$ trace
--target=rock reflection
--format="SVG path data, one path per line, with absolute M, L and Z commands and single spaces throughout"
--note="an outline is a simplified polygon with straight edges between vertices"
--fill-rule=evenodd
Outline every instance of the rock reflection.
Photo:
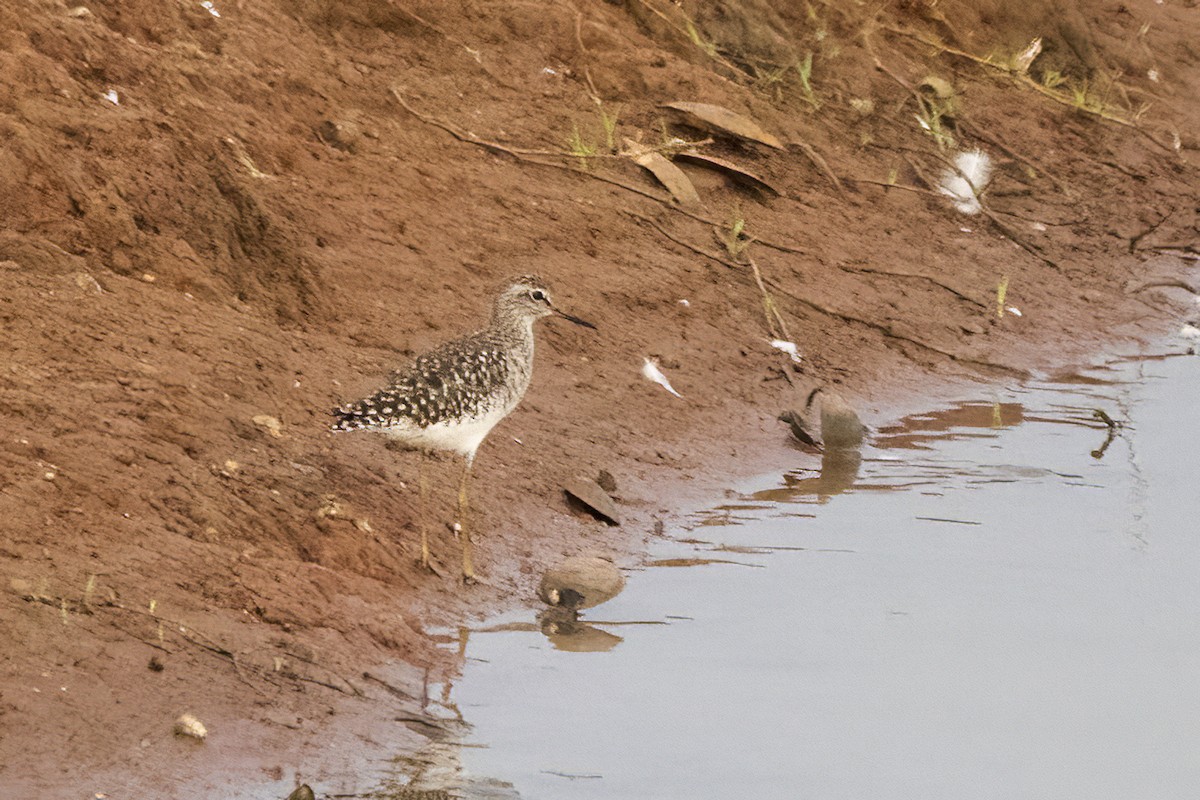
M 550 608 L 539 614 L 538 621 L 540 631 L 556 650 L 571 652 L 608 652 L 622 642 L 623 638 L 579 618 L 576 612 L 558 608 Z
M 828 450 L 823 453 L 820 470 L 814 477 L 810 472 L 790 473 L 784 476 L 784 486 L 756 492 L 751 496 L 757 500 L 766 500 L 780 503 L 793 502 L 801 498 L 816 497 L 819 502 L 826 502 L 832 497 L 852 489 L 858 479 L 863 455 L 857 450 Z

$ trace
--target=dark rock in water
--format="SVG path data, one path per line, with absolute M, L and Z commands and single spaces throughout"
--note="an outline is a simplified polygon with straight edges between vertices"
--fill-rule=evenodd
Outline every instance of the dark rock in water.
M 548 605 L 573 611 L 593 607 L 614 597 L 624 588 L 625 578 L 611 560 L 594 556 L 573 556 L 546 570 L 539 585 L 538 596 Z
M 597 482 L 589 478 L 580 476 L 572 479 L 563 484 L 563 489 L 569 497 L 573 499 L 596 517 L 611 525 L 620 525 L 620 518 L 614 501 Z
M 777 419 L 788 424 L 792 434 L 799 442 L 817 449 L 821 449 L 822 445 L 819 439 L 808 430 L 808 424 L 801 412 L 793 410 L 784 410 Z
M 865 437 L 866 429 L 853 407 L 838 393 L 823 390 L 820 402 L 821 435 L 826 449 L 855 449 L 861 446 Z
M 313 790 L 306 784 L 300 784 L 285 800 L 315 800 L 315 796 Z
M 787 423 L 796 439 L 819 450 L 858 449 L 864 442 L 866 429 L 853 407 L 839 394 L 820 386 L 811 391 L 807 397 L 803 411 L 787 410 L 780 414 L 779 420 Z M 820 435 L 812 433 L 819 412 Z

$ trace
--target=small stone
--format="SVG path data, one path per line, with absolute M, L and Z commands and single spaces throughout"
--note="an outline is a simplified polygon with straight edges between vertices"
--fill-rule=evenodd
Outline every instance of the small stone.
M 564 492 L 596 517 L 610 525 L 620 525 L 620 517 L 613 500 L 596 481 L 586 477 L 578 476 L 562 484 Z
M 329 145 L 338 149 L 348 152 L 356 151 L 362 135 L 360 127 L 355 123 L 348 120 L 325 120 L 317 129 L 318 136 Z
M 19 595 L 26 596 L 32 594 L 33 584 L 26 580 L 18 578 L 11 578 L 9 582 L 10 589 L 15 593 Z
M 100 294 L 104 291 L 98 281 L 90 274 L 86 272 L 79 272 L 74 274 L 74 281 L 79 288 L 85 291 Z
M 148 283 L 153 283 L 157 280 L 156 276 L 150 273 L 144 273 L 140 276 L 142 281 Z
M 94 16 L 90 9 L 85 6 L 77 6 L 67 10 L 67 16 L 73 18 L 90 18 Z
M 976 322 L 970 322 L 960 326 L 961 330 L 968 335 L 979 335 L 985 333 L 985 328 Z
M 275 417 L 268 415 L 257 415 L 252 418 L 252 422 L 268 431 L 271 436 L 275 438 L 282 438 L 282 427 L 280 421 Z
M 43 478 L 48 481 L 53 481 L 56 477 L 56 473 L 52 471 L 48 471 L 44 473 Z
M 313 790 L 306 784 L 300 784 L 285 800 L 315 800 L 315 796 Z
M 600 469 L 596 482 L 603 490 L 611 495 L 617 491 L 617 484 L 614 476 L 606 470 Z
M 574 610 L 593 607 L 613 598 L 624 588 L 625 578 L 610 559 L 594 556 L 573 556 L 546 570 L 539 585 L 538 596 L 548 605 Z

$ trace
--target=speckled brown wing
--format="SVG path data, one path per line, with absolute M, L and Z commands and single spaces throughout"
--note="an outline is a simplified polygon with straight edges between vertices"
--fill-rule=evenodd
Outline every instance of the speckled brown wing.
M 497 391 L 507 386 L 510 366 L 504 350 L 499 343 L 475 336 L 449 342 L 421 356 L 410 366 L 392 373 L 384 387 L 372 395 L 334 410 L 334 430 L 383 429 L 398 427 L 426 428 L 445 421 L 478 417 L 496 405 L 503 404 L 504 398 L 497 397 Z

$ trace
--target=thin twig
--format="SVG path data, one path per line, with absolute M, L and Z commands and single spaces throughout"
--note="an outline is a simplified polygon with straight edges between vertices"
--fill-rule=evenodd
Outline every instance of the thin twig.
M 1137 249 L 1138 244 L 1141 240 L 1157 231 L 1174 213 L 1176 209 L 1172 208 L 1165 213 L 1160 219 L 1141 232 L 1131 237 L 1129 241 L 1129 253 L 1134 253 Z
M 869 267 L 852 267 L 839 265 L 839 269 L 849 272 L 863 273 L 925 280 L 978 307 L 988 309 L 988 305 L 975 299 L 929 275 L 918 273 L 873 269 Z
M 1030 373 L 1023 369 L 990 361 L 962 356 L 895 331 L 889 326 L 833 309 L 811 300 L 788 292 L 775 283 L 775 288 L 789 298 L 825 315 L 847 322 L 856 323 L 880 332 L 887 337 L 907 342 L 925 350 L 935 353 L 955 362 L 987 368 L 1022 377 L 1029 377 Z
M 1200 291 L 1195 288 L 1183 280 L 1175 279 L 1169 279 L 1165 280 L 1153 281 L 1129 290 L 1130 294 L 1139 293 L 1154 288 L 1177 288 L 1185 290 L 1194 295 L 1200 295 Z
M 807 157 L 825 176 L 830 182 L 841 194 L 845 195 L 845 189 L 836 174 L 832 171 L 827 162 L 812 146 L 805 142 L 801 141 L 793 140 L 790 144 L 800 149 Z
M 704 249 L 672 234 L 655 221 L 638 213 L 626 209 L 622 211 L 637 221 L 653 228 L 666 238 L 679 245 L 697 254 L 710 259 L 732 269 L 738 269 L 743 266 L 718 254 Z
M 1003 65 L 996 64 L 987 59 L 924 37 L 915 32 L 888 26 L 888 31 L 910 38 L 948 54 L 963 58 L 984 66 L 1002 74 L 1020 85 L 1024 86 L 1058 103 L 1130 129 L 1144 136 L 1160 148 L 1177 155 L 1176 151 L 1170 146 L 1161 142 L 1148 131 L 1134 120 L 1108 112 L 1102 108 L 1096 109 L 1082 105 L 1034 80 L 1026 74 L 1016 72 Z
M 747 257 L 747 262 L 752 270 L 755 281 L 762 295 L 764 311 L 767 317 L 768 328 L 774 337 L 786 341 L 791 341 L 786 324 L 764 282 L 762 274 L 754 258 Z M 778 325 L 778 334 L 772 320 L 772 316 Z
M 1044 254 L 1033 245 L 1025 240 L 1000 220 L 994 212 L 979 198 L 981 212 L 991 221 L 993 225 L 1001 234 L 1033 256 L 1057 271 L 1064 272 L 1063 268 L 1055 261 Z
M 927 189 L 910 185 L 880 181 L 869 179 L 850 177 L 845 179 L 857 183 L 875 185 L 886 188 L 894 188 L 906 191 L 944 199 L 947 197 L 944 194 Z
M 745 71 L 715 52 L 715 48 L 711 52 L 706 48 L 695 45 L 689 32 L 686 28 L 680 26 L 673 21 L 664 13 L 650 4 L 647 0 L 636 0 L 643 6 L 652 13 L 659 17 L 666 24 L 684 37 L 713 60 L 725 67 L 737 76 L 748 75 Z
M 904 341 L 959 363 L 991 369 L 1027 378 L 1031 374 L 1026 370 L 995 362 L 962 356 L 895 331 L 891 327 L 836 310 L 788 291 L 777 282 L 765 280 L 752 259 L 748 259 L 764 297 L 770 297 L 767 287 L 768 283 L 777 291 L 790 299 L 828 316 L 847 322 L 859 324 L 875 330 L 891 338 Z M 735 269 L 743 266 L 672 235 L 654 221 L 633 212 L 625 211 L 634 219 L 649 225 L 670 240 L 698 254 Z M 784 332 L 784 338 L 790 340 L 786 333 L 786 326 L 772 302 L 772 307 Z M 977 305 L 978 301 L 959 295 Z M 951 288 L 942 286 L 955 294 L 960 294 Z M 774 327 L 768 319 L 768 328 Z
M 371 673 L 363 671 L 362 675 L 363 679 L 377 683 L 394 696 L 402 699 L 415 701 L 417 698 L 386 681 Z
M 588 52 L 583 43 L 582 35 L 583 13 L 576 10 L 575 23 L 575 39 L 579 53 L 580 61 L 590 97 L 599 106 L 603 105 L 600 97 L 592 78 L 589 67 L 587 63 Z
M 972 136 L 986 142 L 1039 174 L 1047 177 L 1059 191 L 1070 198 L 1076 197 L 1076 192 L 1067 184 L 1062 181 L 1053 173 L 1030 159 L 1019 154 L 1006 145 L 1002 141 L 960 116 L 956 120 L 959 126 L 965 130 Z
M 547 155 L 573 159 L 578 158 L 572 154 L 555 151 L 527 150 L 510 147 L 478 137 L 471 133 L 459 130 L 456 126 L 444 120 L 423 114 L 409 104 L 398 89 L 392 87 L 391 92 L 404 109 L 421 121 L 443 130 L 465 143 L 504 153 L 521 162 L 566 171 L 578 176 L 598 180 L 662 204 L 672 211 L 708 225 L 719 227 L 719 223 L 707 217 L 678 206 L 668 195 L 659 194 L 611 177 L 592 172 L 584 172 L 568 164 L 545 161 L 528 157 L 532 155 Z M 768 248 L 807 256 L 808 252 L 800 248 L 763 238 L 755 238 L 756 242 Z M 627 160 L 626 156 L 597 154 L 590 158 L 607 158 Z

